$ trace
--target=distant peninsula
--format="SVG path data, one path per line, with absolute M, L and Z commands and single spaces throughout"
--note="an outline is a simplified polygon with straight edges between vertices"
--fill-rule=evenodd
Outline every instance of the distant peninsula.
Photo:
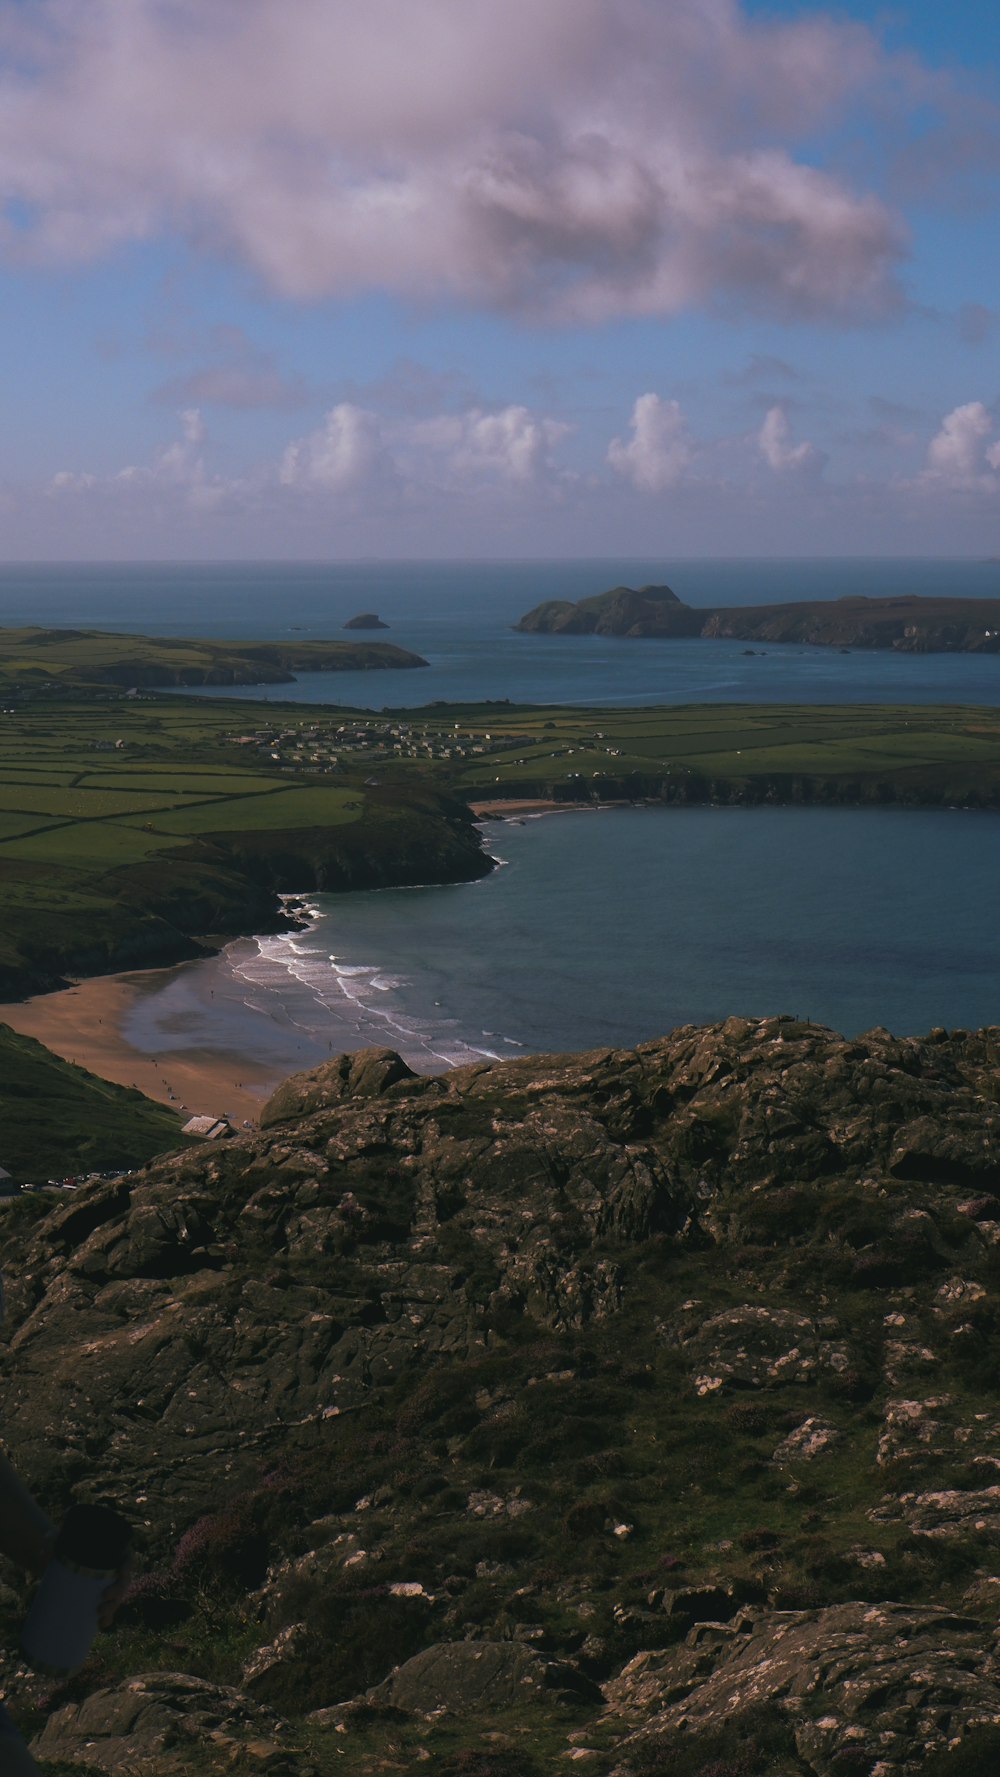
M 351 631 L 368 630 L 387 630 L 390 626 L 380 618 L 375 612 L 365 612 L 357 615 L 344 623 L 343 628 Z
M 392 644 L 348 641 L 224 641 L 155 637 L 87 630 L 40 628 L 0 629 L 0 688 L 5 694 L 16 690 L 73 691 L 96 687 L 149 688 L 272 684 L 291 683 L 300 673 L 415 668 L 428 665 L 422 657 Z
M 743 607 L 694 608 L 682 602 L 668 586 L 648 585 L 635 589 L 623 585 L 581 601 L 549 600 L 532 609 L 513 627 L 523 633 L 654 638 L 696 637 L 779 644 L 784 643 L 916 653 L 960 652 L 1000 653 L 1000 599 L 972 599 L 909 595 L 880 598 L 852 596 L 832 601 L 807 601 Z

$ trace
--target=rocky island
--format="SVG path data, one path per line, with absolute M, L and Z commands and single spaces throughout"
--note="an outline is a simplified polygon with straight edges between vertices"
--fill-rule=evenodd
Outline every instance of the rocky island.
M 437 1777 L 543 1777 L 577 1762 L 600 1777 L 967 1777 L 995 1770 L 1000 1746 L 1000 1311 L 999 1031 L 845 1039 L 808 1022 L 736 1019 L 623 1050 L 478 1064 L 426 1079 L 384 1049 L 340 1057 L 278 1089 L 256 1133 L 87 1186 L 58 1209 L 22 1198 L 0 1208 L 9 1299 L 1 1416 L 12 1452 L 53 1512 L 101 1494 L 137 1522 L 145 1566 L 118 1625 L 77 1679 L 54 1687 L 14 1668 L 5 1690 L 46 1771 L 183 1777 L 270 1770 L 285 1777 L 425 1769 Z M 25 1594 L 1 1588 L 5 1643 L 14 1645 Z
M 531 610 L 513 627 L 523 633 L 673 638 L 698 637 L 919 653 L 944 652 L 1000 653 L 1000 599 L 935 598 L 915 595 L 875 598 L 853 596 L 831 601 L 801 601 L 751 607 L 694 608 L 683 603 L 669 587 L 648 585 L 637 589 L 621 586 L 581 601 L 547 601 Z
M 390 627 L 376 613 L 366 612 L 357 615 L 346 622 L 342 627 L 346 630 L 385 630 Z

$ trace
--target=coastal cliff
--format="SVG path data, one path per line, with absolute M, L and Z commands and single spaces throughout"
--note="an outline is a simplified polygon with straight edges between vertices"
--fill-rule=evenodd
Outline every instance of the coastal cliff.
M 365 819 L 346 825 L 220 832 L 182 843 L 165 853 L 85 879 L 86 903 L 69 896 L 53 921 L 43 903 L 36 918 L 27 907 L 0 947 L 0 997 L 12 1001 L 65 986 L 68 977 L 171 964 L 209 953 L 205 933 L 219 939 L 286 929 L 288 922 L 279 900 L 280 894 L 472 881 L 494 868 L 467 804 L 447 793 L 416 785 L 405 794 L 375 785 L 365 790 Z
M 59 1772 L 133 1770 L 149 1777 L 244 1772 L 407 1771 L 419 1763 L 440 1777 L 543 1777 L 573 1758 L 603 1776 L 744 1777 L 959 1777 L 994 1769 L 1000 1708 L 996 1617 L 1000 1536 L 997 1262 L 1000 1238 L 1000 1031 L 935 1033 L 914 1041 L 875 1031 L 854 1041 L 792 1019 L 732 1019 L 625 1050 L 480 1064 L 419 1079 L 389 1050 L 340 1057 L 277 1091 L 257 1133 L 90 1187 L 34 1222 L 24 1204 L 3 1228 L 10 1301 L 1 1416 L 13 1452 L 54 1512 L 74 1498 L 113 1497 L 141 1525 L 145 1570 L 118 1628 L 77 1681 L 48 1693 L 46 1726 L 27 1673 L 12 1675 L 8 1700 Z M 4 1589 L 0 1617 L 11 1641 L 24 1597 Z
M 683 604 L 667 586 L 647 586 L 634 590 L 623 586 L 578 602 L 547 601 L 526 614 L 514 627 L 522 633 L 589 634 L 635 638 L 706 637 L 784 644 L 788 643 L 917 653 L 946 652 L 1000 653 L 1000 599 L 961 599 L 908 596 L 886 598 L 848 597 L 833 601 L 803 601 L 753 607 L 698 609 Z

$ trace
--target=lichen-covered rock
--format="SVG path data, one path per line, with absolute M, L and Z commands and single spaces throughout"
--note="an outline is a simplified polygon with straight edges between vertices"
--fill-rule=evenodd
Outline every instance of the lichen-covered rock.
M 366 1702 L 389 1705 L 415 1715 L 433 1716 L 442 1711 L 454 1715 L 490 1713 L 502 1721 L 505 1712 L 550 1693 L 598 1700 L 600 1691 L 565 1664 L 548 1660 L 523 1643 L 479 1641 L 431 1646 L 395 1670 L 385 1682 L 368 1693 Z
M 651 1742 L 668 1747 L 766 1705 L 779 1705 L 793 1724 L 797 1754 L 814 1777 L 834 1777 L 850 1753 L 857 1759 L 850 1769 L 877 1769 L 881 1777 L 917 1772 L 928 1753 L 944 1749 L 970 1726 L 1000 1722 L 1000 1667 L 996 1644 L 979 1621 L 940 1610 L 890 1605 L 845 1604 L 819 1612 L 750 1612 L 730 1626 L 700 1626 L 674 1654 L 639 1655 L 605 1691 L 610 1713 L 626 1721 L 646 1717 L 635 1739 L 625 1739 L 623 1750 Z
M 821 1777 L 870 1755 L 884 1777 L 909 1771 L 903 1740 L 931 1749 L 994 1711 L 995 1670 L 988 1628 L 1000 1534 L 1000 1032 L 935 1034 L 922 1042 L 874 1032 L 851 1042 L 800 1021 L 733 1019 L 628 1050 L 478 1064 L 419 1079 L 389 1050 L 340 1057 L 275 1094 L 264 1130 L 85 1187 L 30 1228 L 21 1216 L 3 1228 L 9 1300 L 0 1419 L 17 1461 L 56 1516 L 69 1500 L 110 1496 L 135 1521 L 147 1570 L 97 1668 L 90 1703 L 64 1702 L 46 1731 L 53 1761 L 104 1770 L 131 1734 L 143 1777 L 215 1777 L 212 1760 L 289 1759 L 296 1777 L 329 1764 L 352 1775 L 431 1759 L 437 1672 L 474 1755 L 508 1727 L 490 1685 L 531 1695 L 531 1734 L 564 1748 L 570 1696 L 588 1754 L 636 1732 L 687 1735 L 762 1698 L 794 1719 L 800 1762 Z M 164 1624 L 193 1679 L 124 1681 Z M 0 1591 L 5 1635 L 13 1642 L 25 1596 Z M 583 1680 L 606 1681 L 609 1707 L 600 1725 Z M 15 1673 L 11 1700 L 28 1720 L 32 1696 Z
M 283 1743 L 284 1723 L 237 1692 L 182 1674 L 159 1672 L 140 1675 L 112 1689 L 97 1690 L 82 1702 L 58 1708 L 31 1746 L 38 1760 L 137 1777 L 167 1777 L 196 1769 L 209 1773 L 254 1769 L 277 1776 L 289 1768 Z

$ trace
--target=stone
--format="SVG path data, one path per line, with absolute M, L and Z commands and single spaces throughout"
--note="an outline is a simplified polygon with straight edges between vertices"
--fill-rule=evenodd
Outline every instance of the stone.
M 644 1715 L 644 1725 L 625 1738 L 622 1749 L 688 1740 L 764 1704 L 779 1706 L 793 1726 L 797 1753 L 814 1777 L 836 1777 L 839 1762 L 850 1751 L 889 1777 L 916 1772 L 927 1753 L 942 1750 L 968 1726 L 1000 1721 L 1000 1667 L 995 1640 L 985 1638 L 981 1622 L 942 1609 L 850 1603 L 815 1612 L 748 1611 L 731 1626 L 694 1629 L 681 1649 L 636 1657 L 605 1690 L 609 1716 L 627 1721 Z
M 97 1690 L 83 1700 L 57 1709 L 30 1745 L 37 1760 L 85 1766 L 88 1770 L 154 1777 L 193 1769 L 192 1758 L 200 1758 L 203 1771 L 222 1770 L 234 1751 L 256 1749 L 254 1756 L 264 1762 L 283 1759 L 281 1739 L 286 1727 L 279 1718 L 237 1692 L 184 1674 L 160 1672 L 141 1674 L 113 1688 Z

